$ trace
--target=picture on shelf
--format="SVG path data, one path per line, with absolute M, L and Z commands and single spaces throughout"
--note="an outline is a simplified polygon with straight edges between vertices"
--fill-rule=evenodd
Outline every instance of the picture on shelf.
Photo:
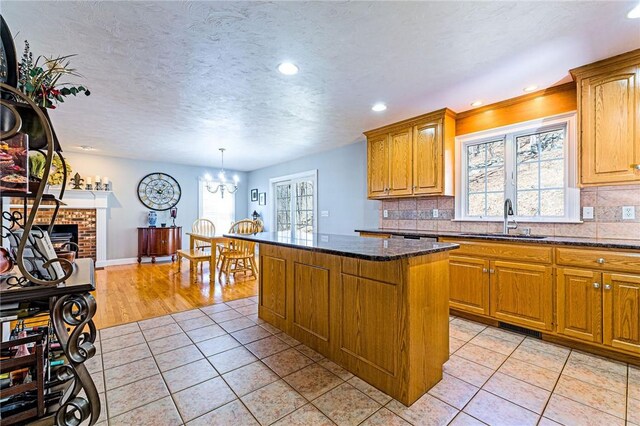
M 0 142 L 0 191 L 12 191 L 26 193 L 28 190 L 28 183 L 29 179 L 28 170 L 28 135 L 23 133 L 19 133 L 14 136 L 4 141 Z
M 259 194 L 259 205 L 266 205 L 266 192 L 263 192 Z
M 258 200 L 258 190 L 256 187 L 255 189 L 251 189 L 250 194 L 251 202 L 259 201 Z

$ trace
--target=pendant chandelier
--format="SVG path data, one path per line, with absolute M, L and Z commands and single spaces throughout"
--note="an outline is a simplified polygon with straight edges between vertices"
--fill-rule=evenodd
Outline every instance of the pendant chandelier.
M 233 182 L 227 182 L 227 180 L 224 168 L 224 154 L 225 148 L 218 148 L 221 153 L 221 168 L 218 174 L 218 182 L 213 181 L 210 175 L 206 175 L 206 187 L 208 191 L 212 193 L 217 193 L 219 190 L 221 194 L 221 198 L 224 198 L 225 191 L 229 193 L 235 193 L 238 189 L 239 176 L 235 175 L 233 177 Z

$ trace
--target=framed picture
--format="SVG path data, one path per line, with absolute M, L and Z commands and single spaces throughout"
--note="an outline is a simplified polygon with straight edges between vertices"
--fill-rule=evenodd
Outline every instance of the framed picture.
M 259 194 L 259 205 L 266 205 L 266 192 L 263 192 Z
M 258 201 L 258 190 L 256 187 L 255 189 L 251 189 L 250 193 L 251 195 L 251 201 L 253 202 Z

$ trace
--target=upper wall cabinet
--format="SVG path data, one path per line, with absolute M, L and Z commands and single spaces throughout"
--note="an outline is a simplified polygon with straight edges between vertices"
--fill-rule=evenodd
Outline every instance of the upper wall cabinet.
M 368 144 L 368 197 L 373 199 L 433 195 L 453 195 L 455 118 L 455 113 L 446 108 L 438 111 L 366 132 Z
M 615 184 L 636 183 L 640 181 L 640 171 L 636 170 L 640 165 L 640 49 L 572 70 L 571 73 L 577 83 L 579 133 L 580 169 L 580 183 L 584 186 Z

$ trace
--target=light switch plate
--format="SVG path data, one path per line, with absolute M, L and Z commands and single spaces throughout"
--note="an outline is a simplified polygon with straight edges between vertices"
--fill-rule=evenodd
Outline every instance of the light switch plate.
M 320 239 L 322 243 L 323 242 L 329 242 L 329 236 L 325 235 L 321 235 Z
M 432 212 L 432 217 L 434 218 L 438 218 L 439 216 L 439 210 L 437 209 L 433 209 Z
M 590 207 L 585 206 L 584 208 L 583 206 L 583 219 L 594 219 L 594 207 L 588 206 Z
M 634 220 L 635 218 L 635 206 L 623 206 L 622 209 L 622 219 L 625 220 Z
M 388 218 L 388 210 L 383 210 L 383 218 Z
M 329 217 L 329 212 L 328 210 L 325 210 L 321 211 L 321 217 Z

